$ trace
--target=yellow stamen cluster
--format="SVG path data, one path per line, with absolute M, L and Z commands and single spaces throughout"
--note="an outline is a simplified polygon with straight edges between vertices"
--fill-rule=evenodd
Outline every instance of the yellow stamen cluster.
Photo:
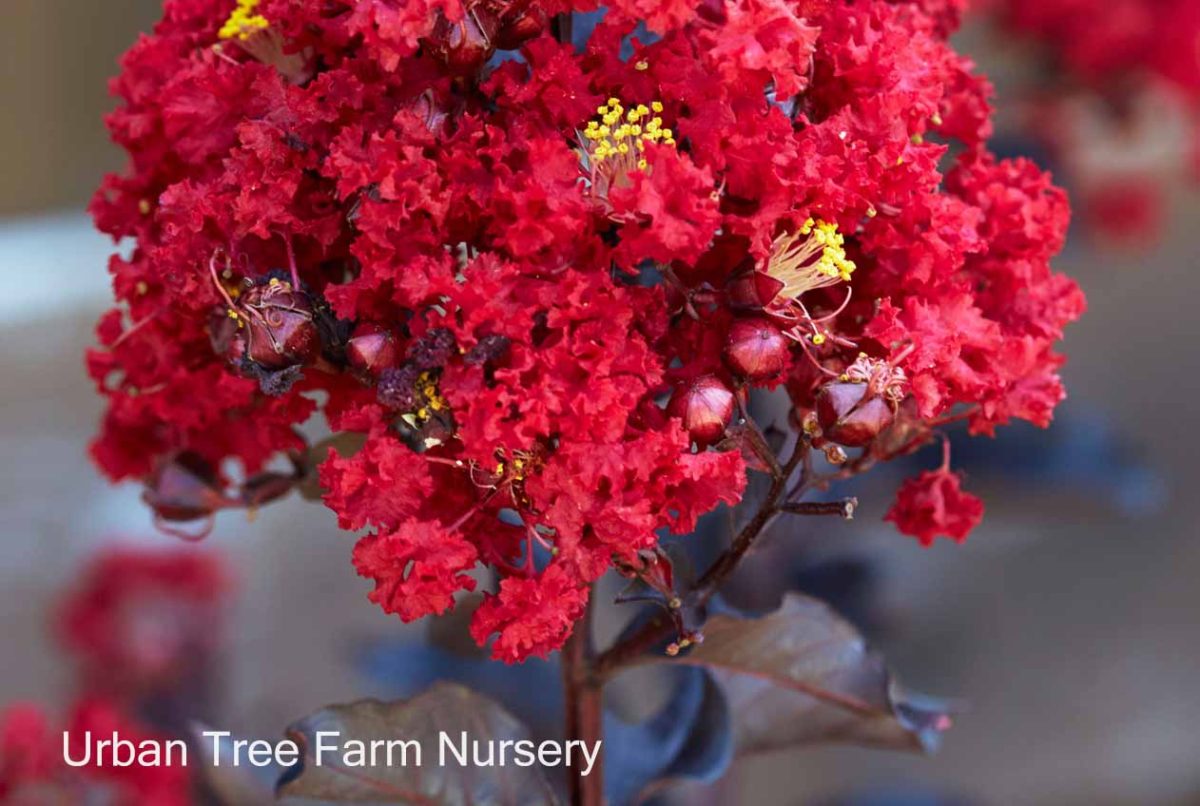
M 540 466 L 540 461 L 535 454 L 521 450 L 513 451 L 510 459 L 505 451 L 502 447 L 495 452 L 498 460 L 494 470 L 495 477 L 506 477 L 515 482 L 523 482 L 530 473 L 535 472 Z
M 418 391 L 426 403 L 415 412 L 416 418 L 422 422 L 429 420 L 435 413 L 445 410 L 448 406 L 447 402 L 438 389 L 436 379 L 432 373 L 425 371 L 418 377 L 417 386 Z
M 238 0 L 237 6 L 218 32 L 218 37 L 223 40 L 234 39 L 245 40 L 257 32 L 266 29 L 269 25 L 268 20 L 256 11 L 261 0 Z
M 776 238 L 765 272 L 784 285 L 777 296 L 783 300 L 795 300 L 808 291 L 850 280 L 856 266 L 846 255 L 843 235 L 839 232 L 836 224 L 810 218 L 794 233 Z
M 671 146 L 676 146 L 673 130 L 665 127 L 659 114 L 664 106 L 656 100 L 649 107 L 641 103 L 626 110 L 618 98 L 609 98 L 607 104 L 597 108 L 597 118 L 589 121 L 582 135 L 586 143 L 589 157 L 594 166 L 608 162 L 631 163 L 640 171 L 648 166 L 642 154 L 648 143 L 660 143 Z

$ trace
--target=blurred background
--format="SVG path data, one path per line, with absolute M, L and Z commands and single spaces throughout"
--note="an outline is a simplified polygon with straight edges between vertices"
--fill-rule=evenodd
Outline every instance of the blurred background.
M 910 803 L 1053 804 L 1200 804 L 1200 546 L 1196 459 L 1200 451 L 1200 408 L 1191 397 L 1196 383 L 1194 294 L 1200 297 L 1200 196 L 1183 186 L 1166 188 L 1157 241 L 1112 243 L 1079 222 L 1058 267 L 1078 278 L 1089 296 L 1090 312 L 1067 336 L 1069 399 L 1050 432 L 1006 428 L 995 442 L 961 444 L 956 455 L 989 508 L 985 524 L 961 547 L 943 541 L 926 550 L 879 521 L 898 475 L 877 478 L 859 493 L 864 505 L 853 525 L 833 525 L 819 555 L 853 571 L 840 578 L 866 601 L 867 627 L 907 685 L 970 704 L 936 756 L 926 758 L 842 747 L 794 751 L 741 762 L 715 790 L 689 789 L 682 801 L 759 804 Z M 111 488 L 92 468 L 85 452 L 101 409 L 81 366 L 94 321 L 107 304 L 107 241 L 93 232 L 82 210 L 102 174 L 123 164 L 101 125 L 117 57 L 159 14 L 157 0 L 3 0 L 0 142 L 0 264 L 5 282 L 0 299 L 0 446 L 0 621 L 0 705 L 22 699 L 65 708 L 76 671 L 66 662 L 52 628 L 54 606 L 97 549 L 110 544 L 175 545 L 155 531 L 134 487 Z M 361 643 L 403 629 L 366 601 L 367 584 L 355 576 L 348 560 L 352 543 L 325 508 L 291 499 L 262 511 L 251 527 L 239 513 L 223 514 L 204 548 L 222 553 L 235 581 L 226 600 L 210 722 L 246 734 L 276 736 L 286 723 L 329 702 L 355 699 L 371 689 L 348 659 Z M 976 26 L 960 42 L 1000 84 L 1000 107 L 1019 92 L 1021 54 Z M 1015 120 L 1005 121 L 999 148 L 1013 152 L 1035 149 Z M 935 456 L 919 455 L 915 463 L 936 466 Z

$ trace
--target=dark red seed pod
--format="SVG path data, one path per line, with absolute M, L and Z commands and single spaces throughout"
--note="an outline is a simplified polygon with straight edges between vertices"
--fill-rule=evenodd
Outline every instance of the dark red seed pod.
M 861 447 L 871 442 L 879 433 L 890 425 L 894 417 L 892 406 L 880 396 L 867 396 L 869 385 L 864 383 L 834 382 L 821 387 L 816 399 L 818 420 L 824 436 L 837 443 L 851 447 Z
M 319 357 L 321 350 L 320 333 L 314 321 L 314 310 L 306 295 L 293 289 L 289 283 L 277 281 L 250 288 L 239 302 L 239 314 L 246 328 L 247 356 L 262 368 L 273 370 L 310 364 Z
M 215 468 L 208 461 L 193 453 L 184 452 L 161 462 L 147 480 L 142 498 L 162 520 L 179 522 L 198 520 L 209 516 L 228 505 L 219 485 Z
M 496 38 L 496 47 L 502 50 L 515 50 L 529 40 L 539 35 L 546 28 L 547 20 L 545 12 L 535 6 L 523 12 L 502 19 Z
M 440 13 L 428 40 L 429 52 L 442 62 L 450 73 L 460 76 L 468 76 L 478 72 L 494 53 L 496 36 L 499 23 L 494 13 L 483 6 L 474 6 L 466 9 L 462 19 L 453 23 Z
M 693 441 L 702 447 L 713 444 L 721 439 L 735 407 L 733 392 L 720 380 L 713 376 L 702 376 L 677 387 L 668 404 L 667 411 L 670 416 L 680 418 Z
M 762 310 L 774 301 L 783 287 L 783 283 L 760 271 L 750 270 L 738 273 L 728 283 L 726 287 L 728 301 L 735 310 L 746 311 Z
M 790 349 L 789 341 L 767 318 L 756 317 L 735 320 L 730 329 L 723 354 L 727 365 L 734 373 L 751 381 L 758 382 L 778 376 L 788 364 Z
M 372 323 L 361 323 L 356 326 L 353 334 L 346 344 L 346 354 L 348 362 L 354 369 L 371 376 L 376 376 L 383 370 L 397 366 L 399 355 L 393 333 L 385 327 Z

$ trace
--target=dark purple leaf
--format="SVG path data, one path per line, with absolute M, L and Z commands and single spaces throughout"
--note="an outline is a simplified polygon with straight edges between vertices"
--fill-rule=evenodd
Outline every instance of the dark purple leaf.
M 530 740 L 529 730 L 499 704 L 461 685 L 442 682 L 408 701 L 386 702 L 371 700 L 327 707 L 290 726 L 286 734 L 302 748 L 304 763 L 281 782 L 278 795 L 342 803 L 384 802 L 406 804 L 556 804 L 555 793 L 539 768 L 513 765 L 488 767 L 460 766 L 451 758 L 444 767 L 438 763 L 440 735 L 458 737 L 464 732 L 478 742 Z M 325 753 L 320 766 L 315 763 L 316 735 L 322 731 L 338 733 L 337 743 L 408 740 L 419 742 L 421 763 L 417 765 L 415 751 L 410 749 L 405 765 L 397 754 L 391 764 L 347 767 L 338 753 Z
M 790 593 L 779 610 L 756 620 L 727 615 L 713 616 L 704 627 L 704 642 L 675 661 L 707 668 L 721 683 L 734 718 L 734 733 L 740 755 L 812 742 L 841 741 L 903 749 L 932 750 L 940 733 L 950 726 L 950 717 L 941 704 L 906 698 L 877 654 L 869 652 L 859 632 L 820 601 Z
M 675 666 L 660 669 L 668 675 L 670 695 L 661 708 L 640 722 L 630 722 L 608 709 L 604 714 L 605 792 L 610 804 L 633 803 L 639 794 L 650 794 L 680 780 L 715 781 L 727 768 L 734 753 L 729 713 L 718 685 L 701 669 Z M 393 641 L 374 645 L 361 657 L 362 669 L 375 681 L 398 693 L 418 691 L 438 679 L 450 679 L 484 692 L 513 710 L 538 738 L 562 738 L 563 709 L 562 675 L 556 655 L 545 661 L 534 657 L 517 666 L 491 661 L 477 653 L 459 654 L 436 645 Z

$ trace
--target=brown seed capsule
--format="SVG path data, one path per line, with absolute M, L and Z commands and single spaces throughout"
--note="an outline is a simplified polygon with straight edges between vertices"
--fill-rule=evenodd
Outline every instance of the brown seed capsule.
M 271 371 L 312 363 L 321 353 L 321 343 L 319 331 L 314 321 L 314 312 L 307 295 L 292 288 L 289 283 L 274 280 L 250 288 L 239 301 L 238 313 L 246 329 L 246 356 L 260 366 Z
M 362 323 L 355 327 L 354 333 L 345 346 L 348 363 L 356 370 L 367 375 L 376 376 L 383 370 L 396 366 L 399 357 L 394 337 L 391 331 L 384 327 L 373 323 Z
M 684 426 L 693 440 L 702 448 L 720 440 L 733 413 L 734 403 L 733 393 L 724 383 L 714 376 L 701 376 L 677 388 L 668 404 L 667 411 L 670 416 L 681 418 Z
M 891 405 L 880 396 L 868 395 L 869 383 L 833 382 L 822 387 L 817 396 L 817 417 L 825 437 L 839 444 L 858 448 L 867 444 L 892 422 L 894 416 Z
M 738 375 L 755 382 L 762 381 L 775 377 L 787 366 L 789 355 L 788 339 L 767 318 L 755 317 L 736 320 L 731 326 L 723 354 L 727 365 Z

